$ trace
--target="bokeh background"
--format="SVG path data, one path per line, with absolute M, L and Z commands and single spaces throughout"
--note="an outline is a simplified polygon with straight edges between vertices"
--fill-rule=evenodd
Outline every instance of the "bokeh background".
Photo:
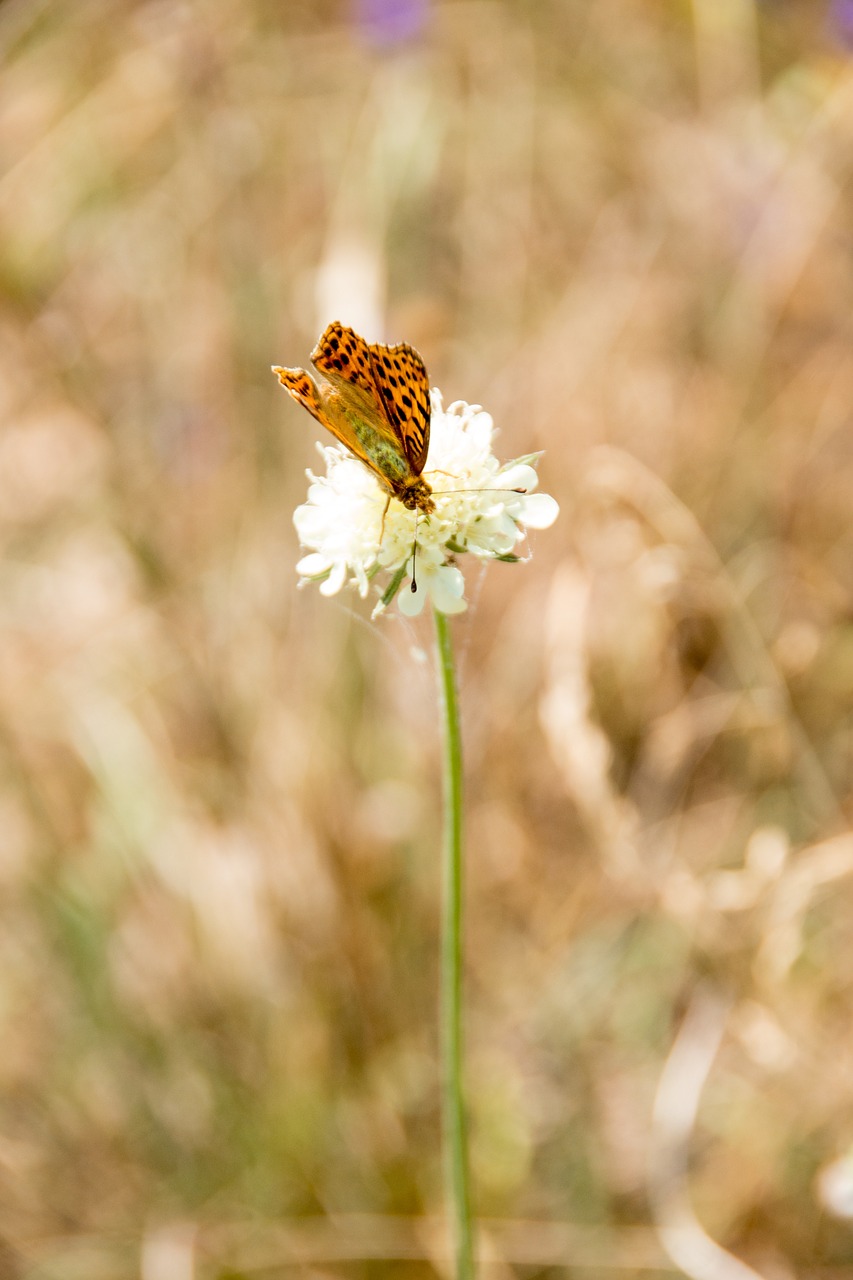
M 853 1268 L 853 837 L 850 832 L 853 749 L 853 5 L 805 0 L 286 0 L 6 0 L 0 7 L 0 1266 L 2 1280 L 247 1280 L 251 1277 L 447 1276 L 438 1131 L 436 1001 L 440 818 L 439 734 L 429 626 L 296 587 L 293 509 L 304 497 L 319 428 L 278 389 L 269 364 L 304 364 L 322 326 L 338 318 L 372 339 L 413 342 L 446 397 L 484 403 L 499 425 L 502 457 L 543 449 L 542 487 L 561 501 L 560 522 L 532 540 L 530 563 L 469 573 L 472 608 L 453 624 L 460 657 L 468 791 L 468 1034 L 474 1177 L 485 1276 L 842 1278 Z

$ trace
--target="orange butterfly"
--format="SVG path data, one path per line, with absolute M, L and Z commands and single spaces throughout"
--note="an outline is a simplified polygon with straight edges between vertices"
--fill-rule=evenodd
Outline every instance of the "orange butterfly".
M 335 321 L 327 327 L 311 355 L 311 361 L 327 381 L 318 384 L 306 370 L 272 367 L 285 389 L 372 471 L 387 491 L 408 509 L 430 514 L 435 510 L 431 487 L 421 474 L 427 457 L 430 429 L 430 393 L 426 369 L 418 352 L 406 344 L 388 345 L 369 344 L 352 330 Z

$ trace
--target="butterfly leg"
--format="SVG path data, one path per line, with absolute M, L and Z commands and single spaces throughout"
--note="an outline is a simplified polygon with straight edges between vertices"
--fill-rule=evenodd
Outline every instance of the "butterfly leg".
M 386 502 L 382 514 L 380 526 L 379 545 L 381 547 L 384 536 L 385 519 L 390 506 L 391 498 L 390 494 L 386 500 Z

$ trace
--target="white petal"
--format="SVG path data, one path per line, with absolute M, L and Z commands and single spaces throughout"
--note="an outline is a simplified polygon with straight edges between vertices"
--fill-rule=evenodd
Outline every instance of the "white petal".
M 464 598 L 460 599 L 444 598 L 440 602 L 434 599 L 433 602 L 436 609 L 440 612 L 449 615 L 459 614 L 466 611 L 468 606 Z
M 364 564 L 360 562 L 355 562 L 352 566 L 353 573 L 358 586 L 358 591 L 359 595 L 363 600 L 367 597 L 369 590 L 370 582 L 366 572 Z
M 304 546 L 315 545 L 324 538 L 329 527 L 329 517 L 317 506 L 302 505 L 294 513 L 294 523 L 300 543 Z
M 517 517 L 521 523 L 532 529 L 546 529 L 554 523 L 559 514 L 559 505 L 554 498 L 546 494 L 533 494 L 523 500 L 520 511 Z
M 494 430 L 493 420 L 487 412 L 481 411 L 474 415 L 466 425 L 466 432 L 477 447 L 485 452 L 489 450 Z
M 408 585 L 401 588 L 397 596 L 398 609 L 407 617 L 416 617 L 421 613 L 429 593 L 421 580 L 416 591 L 412 591 Z
M 320 585 L 320 593 L 327 597 L 336 594 L 344 584 L 346 577 L 346 565 L 343 563 L 338 563 L 333 568 L 329 578 Z
M 529 493 L 535 488 L 538 482 L 538 475 L 534 468 L 525 464 L 517 464 L 507 468 L 499 473 L 499 482 L 508 489 L 522 489 Z
M 464 578 L 460 570 L 451 566 L 439 568 L 427 578 L 427 584 L 433 603 L 438 610 L 444 613 L 450 614 L 464 611 L 467 607 L 464 597 Z
M 497 532 L 489 539 L 487 550 L 492 555 L 505 555 L 513 553 L 517 542 L 519 541 L 519 531 L 515 525 L 511 534 L 507 531 Z
M 324 556 L 319 553 L 310 553 L 299 561 L 296 566 L 296 570 L 299 575 L 305 577 L 315 577 L 326 572 L 332 567 L 332 563 Z

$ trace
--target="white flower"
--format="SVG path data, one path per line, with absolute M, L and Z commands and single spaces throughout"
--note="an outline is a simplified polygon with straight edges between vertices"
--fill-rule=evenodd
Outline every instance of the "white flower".
M 326 476 L 309 475 L 308 501 L 296 509 L 294 521 L 301 544 L 309 552 L 296 565 L 302 582 L 319 581 L 321 593 L 331 596 L 350 583 L 366 598 L 372 580 L 379 576 L 384 593 L 375 613 L 383 610 L 413 571 L 418 588 L 399 592 L 399 609 L 409 617 L 420 613 L 427 598 L 438 611 L 449 614 L 465 611 L 465 580 L 455 560 L 466 551 L 481 559 L 518 559 L 516 551 L 528 528 L 543 529 L 552 525 L 560 510 L 552 497 L 532 492 L 537 483 L 536 455 L 501 465 L 492 452 L 493 420 L 482 408 L 457 401 L 444 410 L 440 393 L 433 389 L 429 457 L 423 474 L 432 490 L 436 510 L 429 516 L 408 509 L 394 498 L 387 506 L 387 491 L 365 465 L 341 446 L 318 446 L 326 464 Z

